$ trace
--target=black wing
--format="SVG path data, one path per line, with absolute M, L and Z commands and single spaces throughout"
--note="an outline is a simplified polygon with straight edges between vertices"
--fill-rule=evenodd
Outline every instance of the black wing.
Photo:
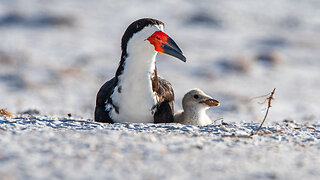
M 106 111 L 106 100 L 111 101 L 111 99 L 110 97 L 112 94 L 116 85 L 116 79 L 115 77 L 108 81 L 102 86 L 97 94 L 96 100 L 95 115 L 94 117 L 95 121 L 100 122 L 109 123 L 113 123 L 108 111 Z
M 154 122 L 157 123 L 171 123 L 173 122 L 174 108 L 173 110 L 174 93 L 173 89 L 170 83 L 166 80 L 159 77 L 158 78 L 157 76 L 159 85 L 157 89 L 155 89 L 157 96 L 158 94 L 159 100 L 158 105 L 157 105 L 155 114 L 154 115 Z

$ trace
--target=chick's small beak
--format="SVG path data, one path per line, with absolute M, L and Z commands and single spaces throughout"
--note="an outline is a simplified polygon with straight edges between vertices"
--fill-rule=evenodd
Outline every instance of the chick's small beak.
M 220 106 L 220 102 L 214 99 L 211 99 L 211 98 L 200 102 L 203 103 L 209 106 L 210 107 L 216 106 Z
M 183 61 L 184 62 L 186 62 L 186 59 L 181 50 L 174 41 L 173 39 L 168 36 L 168 35 L 161 31 L 157 31 L 154 33 L 149 37 L 146 39 L 153 45 L 154 45 L 156 51 L 158 52 L 167 54 L 175 57 Z

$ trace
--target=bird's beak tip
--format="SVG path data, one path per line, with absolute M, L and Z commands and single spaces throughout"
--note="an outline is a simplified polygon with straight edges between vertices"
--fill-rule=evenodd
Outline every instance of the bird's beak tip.
M 181 59 L 183 62 L 186 62 L 186 58 L 187 57 L 183 56 L 185 58 Z
M 216 106 L 220 106 L 220 102 L 214 99 L 208 99 L 202 102 L 210 107 Z

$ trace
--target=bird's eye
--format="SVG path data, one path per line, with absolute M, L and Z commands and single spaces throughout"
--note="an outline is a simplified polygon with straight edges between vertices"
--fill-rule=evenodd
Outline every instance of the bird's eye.
M 197 95 L 192 96 L 196 99 L 198 99 L 200 97 Z
M 158 36 L 156 36 L 157 41 L 158 40 L 160 40 L 162 39 Z

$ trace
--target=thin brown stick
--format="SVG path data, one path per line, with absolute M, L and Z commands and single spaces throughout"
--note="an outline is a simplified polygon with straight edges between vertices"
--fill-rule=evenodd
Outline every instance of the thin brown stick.
M 215 123 L 218 121 L 221 121 L 219 120 L 223 121 L 224 118 L 219 118 L 215 120 L 212 121 Z
M 252 136 L 250 135 L 222 135 L 222 137 L 236 138 L 252 138 Z
M 12 113 L 4 109 L 0 109 L 0 115 L 4 115 L 10 117 L 12 117 Z
M 269 92 L 268 94 L 255 97 L 248 99 L 251 101 L 255 99 L 264 98 L 262 97 L 266 97 L 271 94 Z
M 272 106 L 271 107 L 271 102 L 274 98 L 273 97 L 276 89 L 275 87 L 268 98 L 267 97 L 268 102 L 268 106 L 264 117 L 263 120 L 260 125 L 256 131 L 257 132 L 253 132 L 252 131 L 251 136 L 258 133 L 259 132 L 267 117 L 269 112 L 269 110 Z

